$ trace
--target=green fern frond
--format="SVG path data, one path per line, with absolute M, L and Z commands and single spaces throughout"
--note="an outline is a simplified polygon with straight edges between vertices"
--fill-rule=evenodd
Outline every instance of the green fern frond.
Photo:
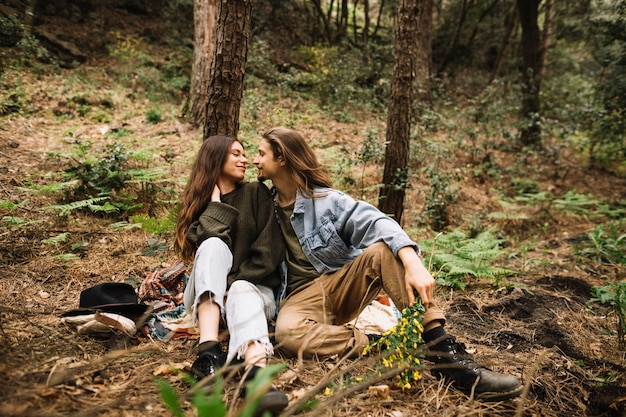
M 77 201 L 66 204 L 60 205 L 52 205 L 44 207 L 44 209 L 51 209 L 56 211 L 57 215 L 61 217 L 65 217 L 71 213 L 71 212 L 92 206 L 97 205 L 97 203 L 108 200 L 110 197 L 97 197 L 95 198 L 89 198 L 91 199 Z
M 31 220 L 19 217 L 11 216 L 4 216 L 1 221 L 9 226 L 16 227 L 23 227 L 44 222 L 44 220 Z
M 41 241 L 44 243 L 55 245 L 59 243 L 64 242 L 66 241 L 69 235 L 69 232 L 65 232 L 50 238 L 44 239 Z
M 431 263 L 430 268 L 436 271 L 436 276 L 439 283 L 445 285 L 461 288 L 465 287 L 464 281 L 471 277 L 476 278 L 483 277 L 497 282 L 500 277 L 511 273 L 506 269 L 494 266 L 495 261 L 504 255 L 504 251 L 500 247 L 502 241 L 493 234 L 496 228 L 485 231 L 474 238 L 468 237 L 467 233 L 457 229 L 448 234 L 441 235 L 436 239 L 424 241 L 420 245 Z

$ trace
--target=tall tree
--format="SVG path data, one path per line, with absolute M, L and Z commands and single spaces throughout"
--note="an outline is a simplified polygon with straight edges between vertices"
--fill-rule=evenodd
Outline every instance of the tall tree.
M 208 99 L 208 92 L 210 77 L 211 60 L 213 55 L 216 25 L 216 11 L 217 7 L 216 0 L 194 0 L 194 60 L 192 68 L 191 79 L 190 93 L 184 108 L 183 113 L 189 122 L 196 127 L 201 125 L 205 122 Z
M 419 50 L 418 46 L 419 32 L 418 25 L 420 13 L 420 6 L 423 7 L 424 0 L 399 0 L 397 6 L 397 19 L 395 35 L 394 58 L 387 122 L 386 138 L 388 143 L 386 149 L 383 183 L 379 196 L 379 209 L 385 213 L 392 215 L 400 224 L 404 207 L 405 188 L 408 182 L 408 166 L 412 108 L 413 100 L 413 85 L 415 78 L 417 62 Z
M 252 7 L 252 0 L 219 0 L 215 38 L 215 47 L 211 64 L 207 94 L 206 120 L 204 126 L 204 138 L 216 134 L 236 136 L 239 128 L 239 118 L 241 101 L 243 96 L 243 82 L 247 58 Z
M 541 39 L 538 21 L 540 0 L 517 0 L 517 4 L 522 31 L 522 52 L 523 56 L 522 79 L 522 116 L 525 120 L 522 126 L 520 138 L 523 145 L 541 146 L 540 103 L 541 71 L 541 61 L 542 57 L 541 48 Z

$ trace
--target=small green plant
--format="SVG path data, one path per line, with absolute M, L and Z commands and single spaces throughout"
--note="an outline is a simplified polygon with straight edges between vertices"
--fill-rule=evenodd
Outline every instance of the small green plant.
M 146 122 L 152 124 L 156 124 L 161 122 L 162 120 L 162 115 L 160 110 L 154 109 L 149 109 L 146 114 Z
M 266 366 L 257 373 L 252 381 L 247 384 L 245 400 L 243 406 L 236 413 L 230 412 L 222 397 L 223 391 L 223 382 L 220 374 L 216 374 L 210 395 L 207 395 L 200 384 L 196 384 L 192 385 L 192 405 L 195 410 L 198 417 L 223 417 L 227 416 L 238 417 L 252 417 L 256 415 L 257 409 L 264 393 L 271 387 L 273 377 L 285 368 L 286 364 L 280 363 Z M 169 382 L 163 379 L 157 379 L 156 383 L 159 388 L 161 399 L 175 417 L 185 417 L 186 415 L 181 405 L 179 393 L 178 394 Z
M 382 334 L 380 338 L 364 348 L 363 355 L 368 355 L 377 352 L 382 360 L 375 367 L 375 371 L 379 375 L 393 368 L 404 368 L 397 376 L 396 385 L 403 390 L 411 388 L 412 384 L 420 379 L 420 370 L 422 369 L 420 348 L 423 343 L 422 336 L 423 330 L 422 322 L 425 309 L 419 299 L 410 306 L 405 308 L 397 325 Z
M 606 286 L 596 286 L 592 287 L 592 297 L 588 302 L 598 302 L 609 305 L 611 309 L 610 313 L 614 313 L 617 317 L 617 345 L 620 350 L 626 350 L 626 281 L 615 283 L 608 281 Z
M 127 172 L 127 162 L 130 156 L 130 153 L 125 146 L 118 142 L 107 145 L 104 150 L 104 155 L 97 156 L 87 154 L 92 145 L 91 141 L 78 144 L 79 157 L 84 155 L 84 159 L 70 165 L 65 171 L 67 177 L 73 179 L 78 179 L 80 183 L 73 191 L 76 196 L 96 195 L 122 189 L 129 176 Z
M 429 165 L 424 168 L 424 173 L 429 177 L 430 181 L 429 193 L 425 196 L 425 202 L 424 213 L 429 220 L 431 227 L 436 231 L 444 230 L 450 223 L 450 205 L 454 203 L 458 197 L 458 189 L 453 183 L 458 180 L 458 175 L 443 172 L 439 170 L 436 164 L 434 165 Z
M 626 265 L 626 220 L 623 219 L 618 221 L 611 221 L 607 223 L 599 225 L 586 235 L 586 239 L 576 247 L 576 253 L 580 256 L 602 263 Z
M 469 237 L 468 233 L 457 229 L 447 234 L 440 234 L 434 239 L 427 239 L 420 243 L 422 250 L 428 255 L 429 263 L 429 269 L 432 270 L 438 284 L 461 289 L 465 289 L 468 278 L 484 277 L 490 279 L 494 285 L 499 285 L 503 276 L 510 274 L 508 270 L 493 265 L 496 260 L 505 255 L 501 247 L 502 240 L 495 236 L 495 227 L 481 233 L 473 238 Z
M 154 235 L 159 236 L 163 235 L 168 232 L 174 230 L 176 223 L 176 218 L 168 214 L 168 216 L 161 218 L 155 218 L 143 215 L 134 215 L 129 218 L 134 222 L 140 225 L 143 230 L 149 235 Z
M 12 211 L 18 207 L 18 205 L 8 200 L 0 200 L 0 209 L 3 209 L 8 211 Z
M 1 221 L 5 226 L 2 227 L 13 228 L 20 228 L 28 226 L 45 222 L 45 220 L 31 220 L 20 217 L 12 216 L 4 216 Z

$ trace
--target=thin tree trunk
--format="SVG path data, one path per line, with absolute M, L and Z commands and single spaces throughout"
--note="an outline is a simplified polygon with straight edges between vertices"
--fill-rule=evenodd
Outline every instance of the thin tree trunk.
M 364 55 L 364 62 L 369 63 L 371 58 L 370 53 L 369 39 L 370 35 L 369 33 L 370 29 L 370 0 L 364 0 L 364 23 L 362 37 L 363 43 L 364 49 L 363 47 Z
M 540 32 L 538 24 L 538 12 L 540 0 L 517 0 L 518 9 L 522 28 L 522 50 L 523 54 L 522 83 L 522 117 L 525 119 L 521 131 L 520 139 L 523 145 L 528 145 L 537 146 L 541 144 L 540 106 L 540 58 L 541 54 L 540 47 Z
M 418 50 L 420 4 L 421 0 L 399 0 L 397 8 L 396 36 L 394 50 L 394 64 L 391 82 L 391 89 L 387 122 L 386 138 L 388 142 L 386 150 L 383 183 L 379 196 L 379 209 L 385 213 L 392 215 L 397 222 L 401 222 L 404 205 L 405 192 L 408 181 L 408 164 L 411 123 L 411 112 L 413 101 L 413 88 Z
M 196 127 L 200 126 L 205 122 L 208 99 L 208 89 L 210 78 L 210 69 L 214 49 L 214 45 L 216 22 L 216 0 L 194 0 L 194 60 L 192 69 L 190 93 L 185 106 L 183 110 L 183 114 L 190 123 Z
M 463 0 L 461 15 L 455 31 L 454 37 L 447 50 L 443 60 L 437 72 L 440 76 L 446 69 L 451 59 L 452 53 L 456 48 L 459 42 L 460 34 L 462 29 L 469 10 L 471 6 L 468 4 L 467 0 Z
M 491 75 L 488 84 L 491 84 L 499 75 L 504 57 L 510 43 L 511 38 L 515 28 L 518 23 L 518 12 L 516 4 L 513 4 L 512 9 L 507 19 L 507 25 L 506 29 L 505 34 L 501 42 Z
M 546 64 L 547 54 L 549 47 L 550 40 L 552 28 L 554 0 L 546 0 L 546 4 L 544 22 L 544 29 L 540 49 L 539 70 L 538 68 L 539 78 L 539 83 L 541 83 L 544 77 Z
M 385 2 L 385 0 L 381 0 L 379 6 L 378 14 L 376 24 L 372 34 L 372 37 L 376 37 L 381 25 L 381 20 L 383 13 Z
M 432 20 L 433 6 L 433 0 L 420 0 L 419 22 L 418 26 L 419 30 L 417 48 L 418 46 L 418 54 L 416 64 L 416 71 L 417 93 L 416 98 L 421 102 L 431 104 L 432 100 L 431 87 L 430 81 L 432 74 L 432 43 L 431 39 L 433 19 Z
M 204 129 L 204 138 L 214 135 L 227 135 L 236 136 L 238 132 L 240 108 L 243 92 L 243 82 L 247 57 L 252 7 L 252 0 L 220 0 L 218 10 L 215 48 L 211 66 L 207 108 Z

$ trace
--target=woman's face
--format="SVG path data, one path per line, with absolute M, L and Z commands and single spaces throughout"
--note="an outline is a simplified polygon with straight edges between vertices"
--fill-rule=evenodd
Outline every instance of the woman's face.
M 238 183 L 244 179 L 246 169 L 248 162 L 247 158 L 245 156 L 243 147 L 241 143 L 235 140 L 232 145 L 222 169 L 222 178 L 227 181 L 231 181 L 234 183 Z

